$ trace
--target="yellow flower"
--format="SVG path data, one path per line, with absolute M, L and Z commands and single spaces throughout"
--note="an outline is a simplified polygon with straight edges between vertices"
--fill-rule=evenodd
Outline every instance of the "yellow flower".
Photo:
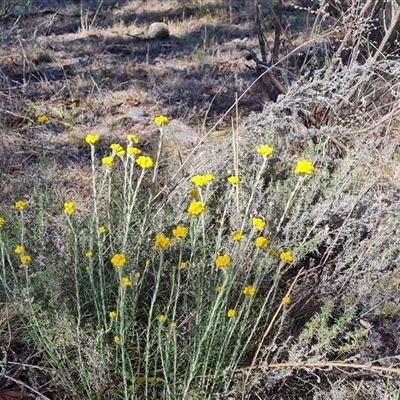
M 90 267 L 88 266 L 86 266 L 85 269 L 86 271 L 90 271 Z
M 116 254 L 112 257 L 111 262 L 115 267 L 122 267 L 124 266 L 126 262 L 126 258 L 124 254 Z
M 228 178 L 228 182 L 232 184 L 233 185 L 234 185 L 238 184 L 240 180 L 239 177 L 235 176 L 231 176 Z
M 185 269 L 187 267 L 187 263 L 185 262 L 181 262 L 180 267 L 180 269 Z
M 176 328 L 177 324 L 175 322 L 171 322 L 170 325 L 171 328 Z
M 117 314 L 116 311 L 110 311 L 109 314 L 109 316 L 111 319 L 116 318 Z
M 114 335 L 114 342 L 117 343 L 120 341 L 120 337 L 116 335 L 115 337 Z
M 75 212 L 75 206 L 74 202 L 65 202 L 64 205 L 64 210 L 66 214 L 71 215 Z
M 266 145 L 262 145 L 257 148 L 257 153 L 261 154 L 262 156 L 266 157 L 270 156 L 273 152 L 273 148 L 265 144 Z
M 18 210 L 23 211 L 26 207 L 27 203 L 24 201 L 17 201 L 15 204 L 15 206 Z
M 85 139 L 86 143 L 91 144 L 89 145 L 94 145 L 98 142 L 100 138 L 99 135 L 95 134 L 88 134 Z
M 136 163 L 143 169 L 147 169 L 152 167 L 153 165 L 153 161 L 151 157 L 147 156 L 140 156 L 136 159 Z
M 99 233 L 105 233 L 107 229 L 106 228 L 105 226 L 100 226 L 98 230 L 99 230 Z
M 246 286 L 243 291 L 243 294 L 247 296 L 254 296 L 256 291 L 256 289 L 252 286 Z
M 188 191 L 188 193 L 192 198 L 197 199 L 199 198 L 199 193 L 197 189 L 192 189 Z
M 191 180 L 196 186 L 200 187 L 204 186 L 208 183 L 212 181 L 214 178 L 215 177 L 211 174 L 206 174 L 208 175 L 200 175 L 194 176 Z
M 43 124 L 47 123 L 48 121 L 49 123 L 49 118 L 45 115 L 41 115 L 43 116 L 39 116 L 38 119 L 37 117 L 38 123 Z
M 252 219 L 253 225 L 255 226 L 257 230 L 261 231 L 263 230 L 265 226 L 265 222 L 260 218 L 255 217 L 253 218 Z
M 21 263 L 24 265 L 26 265 L 30 263 L 31 261 L 31 257 L 28 255 L 23 255 L 25 256 L 21 256 L 20 259 Z
M 162 126 L 168 123 L 169 121 L 167 117 L 162 115 L 161 115 L 157 117 L 155 117 L 154 121 L 156 125 L 161 126 Z
M 131 155 L 139 155 L 141 154 L 141 150 L 135 147 L 132 147 L 128 148 L 128 154 Z
M 217 268 L 222 268 L 226 267 L 230 265 L 230 258 L 227 254 L 223 254 L 225 255 L 218 256 L 215 262 Z
M 285 252 L 284 252 L 280 254 L 280 259 L 289 263 L 293 262 L 293 258 L 291 252 L 289 251 Z
M 295 171 L 296 174 L 303 174 L 307 175 L 311 174 L 314 170 L 314 167 L 312 162 L 307 160 L 301 160 L 297 162 L 297 163 Z
M 189 204 L 188 211 L 189 213 L 195 216 L 198 216 L 204 212 L 205 208 L 205 207 L 201 201 L 196 201 L 198 202 L 193 202 Z
M 244 232 L 239 231 L 235 232 L 232 236 L 232 239 L 235 241 L 240 241 L 245 238 L 244 237 L 243 233 Z
M 233 309 L 229 309 L 231 310 L 228 310 L 227 315 L 228 319 L 229 318 L 235 317 L 236 313 L 237 312 Z
M 121 157 L 125 155 L 125 151 L 123 147 L 119 144 L 113 143 L 115 144 L 111 144 L 110 147 L 115 153 L 117 156 Z
M 102 164 L 105 165 L 109 166 L 113 164 L 114 160 L 114 158 L 110 156 L 107 156 L 102 158 Z
M 187 231 L 185 227 L 183 226 L 178 226 L 172 231 L 172 235 L 176 238 L 184 239 L 187 235 Z
M 260 249 L 266 248 L 268 246 L 268 242 L 266 238 L 261 236 L 255 240 L 255 246 Z
M 162 314 L 157 317 L 157 318 L 160 323 L 164 322 L 165 320 L 165 315 Z
M 223 290 L 223 286 L 218 286 L 216 289 L 217 292 L 221 292 Z
M 123 277 L 122 280 L 122 284 L 124 287 L 128 287 L 132 285 L 131 281 L 130 281 L 129 277 Z
M 135 134 L 128 134 L 127 136 L 127 140 L 129 141 L 137 144 L 139 141 L 139 137 Z
M 85 255 L 87 257 L 92 257 L 93 256 L 93 252 L 92 251 L 88 251 Z
M 150 259 L 146 259 L 145 266 L 146 264 L 146 268 L 147 267 L 150 265 L 151 261 Z
M 291 301 L 290 297 L 287 296 L 283 298 L 282 303 L 284 305 L 288 305 L 292 302 Z
M 167 237 L 163 235 L 159 234 L 157 234 L 155 240 L 154 248 L 156 249 L 159 248 L 167 249 L 170 245 L 170 239 Z
M 16 247 L 14 251 L 15 251 L 16 254 L 22 254 L 24 250 L 23 246 L 20 245 Z
M 5 224 L 5 219 L 4 219 L 0 217 L 0 228 L 4 226 L 3 225 Z
M 139 272 L 138 271 L 135 275 L 138 280 L 141 276 L 141 273 Z

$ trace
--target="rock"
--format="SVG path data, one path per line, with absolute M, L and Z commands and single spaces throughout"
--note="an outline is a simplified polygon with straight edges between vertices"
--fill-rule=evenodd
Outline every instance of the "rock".
M 159 22 L 155 22 L 157 23 L 153 23 L 149 26 L 148 33 L 148 37 L 151 39 L 168 39 L 169 37 L 169 30 L 167 24 Z

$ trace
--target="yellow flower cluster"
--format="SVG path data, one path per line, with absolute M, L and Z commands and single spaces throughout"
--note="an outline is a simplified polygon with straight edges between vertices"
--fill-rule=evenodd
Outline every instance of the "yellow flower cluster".
M 128 134 L 127 136 L 127 140 L 130 142 L 137 143 L 135 144 L 139 143 L 139 137 L 135 134 Z
M 170 245 L 170 239 L 167 237 L 163 235 L 159 234 L 157 234 L 155 240 L 154 248 L 156 249 L 159 248 L 167 249 Z
M 3 225 L 5 224 L 5 219 L 0 217 L 0 228 L 4 226 Z
M 84 255 L 89 258 L 93 256 L 93 252 L 91 251 L 89 251 Z
M 257 230 L 261 231 L 263 230 L 265 226 L 265 222 L 260 218 L 255 217 L 253 218 L 252 219 L 253 225 L 255 226 Z
M 185 227 L 180 225 L 173 229 L 172 231 L 172 235 L 176 238 L 180 239 L 184 239 L 187 235 L 187 231 Z
M 268 242 L 266 238 L 261 236 L 259 237 L 257 237 L 255 241 L 255 246 L 260 249 L 266 248 L 268 246 Z
M 24 201 L 17 201 L 15 204 L 16 209 L 20 210 L 18 211 L 23 211 L 26 207 L 27 203 Z
M 105 233 L 107 229 L 106 228 L 105 226 L 100 226 L 98 229 L 99 233 L 103 234 L 104 233 Z
M 114 266 L 119 268 L 124 266 L 127 260 L 124 254 L 119 254 L 117 253 L 112 257 L 111 262 Z
M 42 115 L 37 118 L 38 122 L 38 123 L 43 124 L 47 123 L 48 121 L 49 123 L 49 119 L 46 115 Z
M 218 268 L 222 268 L 226 267 L 230 265 L 230 256 L 229 258 L 228 254 L 223 254 L 225 255 L 218 256 L 215 262 L 216 267 Z
M 218 286 L 216 289 L 217 292 L 222 292 L 223 290 L 223 286 Z
M 107 166 L 111 166 L 113 164 L 114 160 L 115 159 L 111 156 L 107 156 L 102 158 L 102 164 Z
M 312 162 L 307 160 L 299 160 L 296 166 L 295 173 L 298 174 L 302 174 L 307 175 L 311 174 L 314 170 L 314 167 Z
M 91 144 L 89 145 L 94 145 L 98 142 L 100 138 L 99 135 L 95 134 L 88 134 L 85 139 L 86 143 Z
M 198 175 L 194 176 L 191 180 L 196 186 L 200 187 L 204 186 L 208 183 L 212 181 L 214 178 L 215 177 L 211 174 L 208 174 L 204 175 Z
M 165 315 L 162 314 L 157 317 L 157 318 L 160 323 L 164 322 L 165 320 Z
M 246 286 L 243 291 L 243 294 L 247 296 L 254 296 L 256 291 L 256 289 L 252 286 Z
M 119 144 L 114 143 L 110 145 L 110 148 L 114 151 L 117 156 L 121 157 L 125 155 L 126 153 L 125 149 Z
M 110 311 L 109 314 L 109 316 L 111 319 L 116 318 L 117 314 L 116 311 Z
M 236 316 L 236 311 L 233 309 L 229 309 L 227 313 L 227 317 L 230 318 L 232 318 Z
M 181 262 L 180 264 L 180 268 L 181 270 L 186 269 L 187 265 L 187 263 L 185 262 Z
M 136 147 L 129 147 L 128 149 L 128 153 L 129 155 L 133 155 L 137 156 L 141 154 L 141 150 Z
M 191 215 L 198 216 L 204 212 L 205 208 L 205 207 L 201 201 L 196 201 L 198 202 L 194 202 L 190 203 L 189 208 L 188 206 L 188 211 Z
M 231 176 L 229 177 L 228 178 L 228 182 L 232 184 L 232 185 L 236 185 L 238 184 L 240 180 L 238 176 Z
M 136 159 L 136 163 L 143 169 L 147 169 L 152 167 L 153 165 L 153 161 L 151 157 L 147 156 L 140 156 Z
M 117 343 L 120 341 L 120 337 L 116 335 L 115 337 L 114 335 L 114 342 Z
M 244 235 L 242 231 L 238 231 L 236 232 L 232 235 L 232 239 L 235 241 L 239 241 L 243 240 L 245 236 Z
M 20 259 L 21 263 L 24 265 L 28 265 L 31 261 L 31 257 L 28 255 L 23 255 L 25 256 L 21 256 Z
M 289 263 L 293 262 L 293 258 L 291 252 L 289 251 L 285 252 L 284 252 L 280 254 L 280 259 Z
M 273 152 L 273 148 L 265 144 L 266 145 L 261 145 L 261 146 L 257 148 L 257 153 L 258 153 L 264 157 L 266 157 L 270 156 Z
M 122 280 L 122 284 L 124 287 L 128 287 L 132 285 L 132 284 L 129 278 L 127 277 L 123 277 Z
M 20 245 L 16 247 L 14 251 L 15 251 L 16 254 L 22 254 L 24 250 L 23 246 L 20 246 Z
M 75 212 L 75 206 L 74 202 L 65 202 L 64 205 L 64 210 L 66 214 L 71 215 Z
M 292 302 L 291 301 L 290 297 L 286 296 L 285 296 L 282 301 L 282 304 L 284 305 L 288 305 Z
M 163 115 L 162 115 L 155 117 L 154 121 L 156 125 L 161 126 L 162 126 L 168 123 L 169 121 L 167 117 Z

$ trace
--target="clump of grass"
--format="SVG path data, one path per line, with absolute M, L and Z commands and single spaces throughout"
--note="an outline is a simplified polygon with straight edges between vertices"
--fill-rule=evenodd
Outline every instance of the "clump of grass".
M 187 398 L 199 395 L 209 398 L 234 387 L 236 370 L 256 360 L 259 350 L 256 343 L 261 335 L 273 346 L 282 331 L 291 293 L 282 290 L 282 275 L 298 262 L 301 251 L 281 240 L 280 231 L 300 192 L 315 175 L 313 162 L 302 159 L 292 171 L 286 193 L 281 199 L 283 207 L 274 229 L 266 226 L 265 217 L 254 212 L 254 204 L 259 196 L 274 150 L 268 144 L 259 144 L 252 149 L 257 162 L 248 193 L 242 189 L 242 178 L 239 173 L 218 176 L 211 172 L 193 176 L 182 203 L 161 206 L 155 193 L 166 117 L 160 116 L 154 120 L 159 128 L 159 146 L 155 158 L 142 154 L 139 137 L 128 133 L 126 145 L 112 143 L 110 153 L 99 160 L 96 154 L 99 135 L 89 133 L 85 140 L 91 151 L 91 197 L 78 204 L 73 198 L 55 199 L 56 206 L 44 213 L 42 204 L 18 200 L 13 208 L 4 209 L 0 220 L 1 284 L 9 301 L 23 304 L 22 316 L 39 349 L 58 373 L 60 382 L 69 394 L 91 397 L 97 395 L 126 398 Z M 58 232 L 62 245 L 46 244 L 47 230 L 31 224 L 50 225 L 50 219 L 58 216 L 60 228 Z M 274 326 L 276 316 L 272 318 L 278 306 L 284 315 L 270 337 L 266 325 Z M 40 223 L 34 216 L 40 209 L 42 217 Z M 54 199 L 46 198 L 43 202 L 54 205 Z M 118 383 L 110 390 L 110 381 Z

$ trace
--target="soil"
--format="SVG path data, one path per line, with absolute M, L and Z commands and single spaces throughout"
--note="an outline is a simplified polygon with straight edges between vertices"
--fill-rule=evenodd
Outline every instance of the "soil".
M 81 8 L 77 5 L 57 6 L 51 2 L 41 3 L 29 16 L 18 18 L 11 16 L 2 21 L 3 27 L 0 64 L 2 135 L 13 136 L 25 135 L 33 139 L 43 134 L 43 127 L 37 123 L 37 116 L 46 115 L 51 119 L 46 126 L 46 142 L 55 141 L 69 144 L 79 141 L 88 131 L 110 136 L 115 140 L 125 136 L 127 131 L 154 132 L 153 116 L 162 114 L 181 121 L 197 130 L 203 130 L 215 123 L 234 102 L 237 93 L 241 94 L 256 77 L 252 62 L 247 62 L 236 44 L 244 42 L 250 46 L 256 46 L 257 42 L 253 30 L 253 7 L 237 5 L 233 7 L 217 3 L 194 5 L 169 1 L 165 2 L 155 1 L 119 3 L 109 1 L 98 8 Z M 261 109 L 263 104 L 255 87 L 239 103 L 240 118 Z M 160 21 L 168 22 L 170 37 L 165 40 L 147 40 L 147 30 L 150 23 Z M 136 111 L 143 112 L 143 118 L 117 118 Z M 230 125 L 229 114 L 216 128 L 223 129 Z

